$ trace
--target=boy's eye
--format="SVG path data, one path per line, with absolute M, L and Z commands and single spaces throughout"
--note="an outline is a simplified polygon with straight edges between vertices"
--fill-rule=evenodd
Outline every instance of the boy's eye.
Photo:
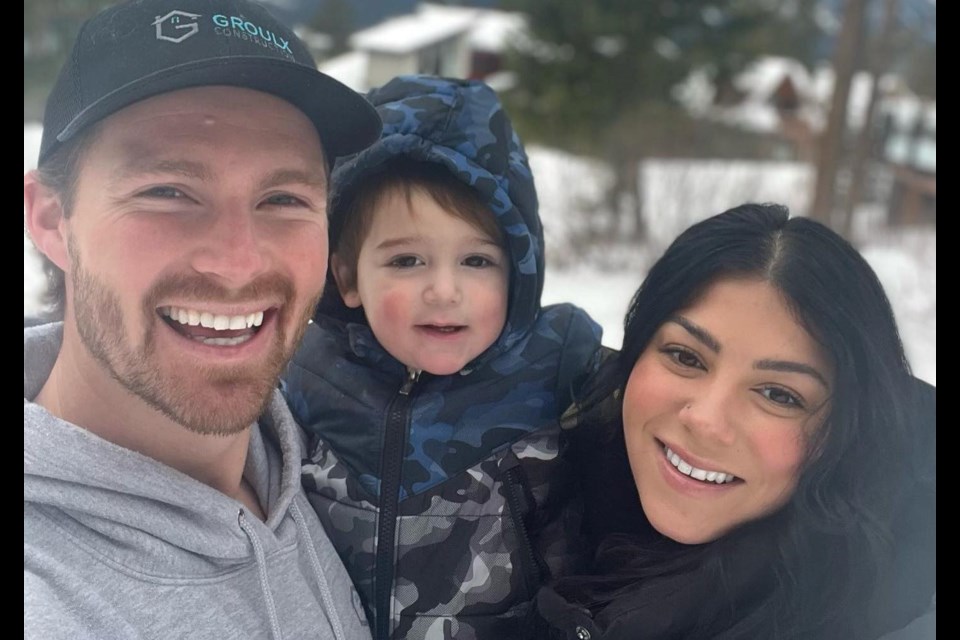
M 462 261 L 465 266 L 476 268 L 480 268 L 496 266 L 496 263 L 488 257 L 480 255 L 472 255 L 474 256 L 469 256 Z
M 398 256 L 391 259 L 388 264 L 389 266 L 399 268 L 408 268 L 416 266 L 419 264 L 424 264 L 416 256 L 408 255 L 403 256 Z

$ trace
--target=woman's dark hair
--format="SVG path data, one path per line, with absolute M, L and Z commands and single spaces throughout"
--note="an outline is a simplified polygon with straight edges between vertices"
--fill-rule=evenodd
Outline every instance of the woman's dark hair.
M 751 554 L 742 552 L 745 540 L 761 541 L 772 557 L 763 570 L 772 575 L 772 588 L 754 594 L 741 612 L 721 616 L 717 607 L 703 606 L 692 626 L 708 637 L 858 637 L 843 621 L 864 605 L 880 567 L 877 560 L 889 556 L 891 515 L 898 502 L 910 456 L 911 434 L 904 393 L 910 376 L 891 306 L 873 270 L 850 244 L 824 226 L 807 218 L 790 218 L 787 208 L 777 205 L 745 204 L 700 222 L 683 232 L 657 261 L 632 300 L 626 317 L 623 349 L 591 382 L 580 405 L 585 416 L 624 387 L 632 368 L 660 326 L 677 311 L 694 303 L 715 281 L 732 278 L 760 279 L 776 288 L 801 325 L 819 343 L 832 362 L 835 372 L 830 411 L 824 426 L 813 435 L 794 497 L 775 515 L 747 525 L 710 544 L 687 546 L 662 541 L 662 552 L 652 552 L 650 542 L 619 534 L 606 536 L 597 549 L 595 579 L 581 577 L 558 581 L 557 590 L 597 611 L 644 580 L 651 599 L 668 597 L 670 573 L 713 583 L 706 599 L 717 599 L 716 582 L 738 571 L 734 564 Z M 614 443 L 625 460 L 619 399 L 616 414 L 599 425 L 607 443 Z M 639 500 L 619 507 L 639 511 Z

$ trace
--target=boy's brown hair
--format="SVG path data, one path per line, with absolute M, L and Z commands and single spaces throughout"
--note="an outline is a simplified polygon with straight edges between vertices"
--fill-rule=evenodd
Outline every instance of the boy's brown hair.
M 372 225 L 377 208 L 390 193 L 403 193 L 409 205 L 414 189 L 420 189 L 428 195 L 447 213 L 466 222 L 506 249 L 504 235 L 492 210 L 484 204 L 478 192 L 460 180 L 448 169 L 436 163 L 417 161 L 403 156 L 382 164 L 377 171 L 362 178 L 358 187 L 341 195 L 336 207 L 341 223 L 334 239 L 333 251 L 344 269 L 341 273 L 341 286 L 355 287 L 359 254 Z

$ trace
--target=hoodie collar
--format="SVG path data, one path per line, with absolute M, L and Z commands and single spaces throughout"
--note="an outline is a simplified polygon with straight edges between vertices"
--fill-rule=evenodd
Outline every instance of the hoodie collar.
M 239 560 L 249 557 L 247 537 L 236 524 L 241 504 L 220 492 L 156 460 L 112 443 L 82 428 L 55 417 L 33 401 L 53 367 L 62 339 L 62 323 L 24 329 L 24 502 L 65 511 L 84 528 L 125 543 L 119 546 L 128 550 L 125 559 L 135 564 L 155 554 L 155 546 L 146 539 L 151 537 L 196 555 L 198 567 L 202 559 Z M 266 523 L 254 522 L 263 539 L 274 538 L 299 489 L 299 468 L 303 438 L 278 391 L 274 391 L 261 422 L 253 425 L 244 475 L 255 489 L 268 514 Z M 132 512 L 137 513 L 135 528 L 129 519 Z

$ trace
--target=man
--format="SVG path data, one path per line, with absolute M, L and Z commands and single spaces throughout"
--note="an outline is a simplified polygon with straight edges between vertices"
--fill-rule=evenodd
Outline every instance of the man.
M 265 10 L 244 0 L 139 0 L 107 9 L 85 24 L 47 103 L 38 170 L 24 176 L 25 219 L 30 235 L 64 285 L 64 322 L 24 330 L 24 623 L 25 637 L 368 638 L 369 634 L 358 596 L 299 486 L 300 433 L 275 388 L 279 372 L 293 352 L 322 289 L 327 263 L 326 205 L 328 166 L 335 156 L 356 152 L 376 140 L 381 126 L 375 112 L 360 96 L 318 72 L 303 44 Z

